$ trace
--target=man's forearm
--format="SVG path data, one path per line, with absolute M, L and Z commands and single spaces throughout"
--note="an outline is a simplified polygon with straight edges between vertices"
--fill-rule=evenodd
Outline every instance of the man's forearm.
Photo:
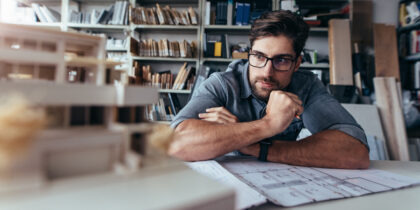
M 369 155 L 366 146 L 356 139 L 338 130 L 326 130 L 308 137 L 300 141 L 295 142 L 279 141 L 275 141 L 271 147 L 269 148 L 267 160 L 273 162 L 286 163 L 286 164 L 306 166 L 317 167 L 354 169 L 359 168 L 368 168 L 369 164 Z M 258 144 L 250 147 L 242 149 L 241 151 L 247 154 L 258 156 L 259 148 Z
M 265 130 L 266 126 L 265 127 L 266 122 L 260 120 L 249 122 L 225 124 L 215 123 L 202 120 L 192 119 L 184 121 L 178 125 L 175 131 L 175 139 L 169 150 L 170 155 L 174 156 L 187 161 L 193 161 L 210 159 L 254 143 L 271 135 L 272 134 Z

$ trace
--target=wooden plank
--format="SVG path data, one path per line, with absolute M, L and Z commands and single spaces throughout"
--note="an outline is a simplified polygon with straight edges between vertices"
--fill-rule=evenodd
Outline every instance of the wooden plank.
M 392 160 L 409 161 L 409 154 L 408 147 L 407 136 L 403 112 L 399 95 L 398 90 L 396 79 L 392 77 L 374 77 L 374 83 L 377 101 L 377 105 L 379 109 L 381 116 L 382 126 L 383 126 L 389 151 L 390 157 Z
M 333 19 L 329 21 L 329 30 L 328 35 L 329 47 L 330 69 L 330 84 L 339 85 L 353 85 L 352 54 L 351 48 L 350 27 L 350 21 L 343 19 Z
M 351 33 L 352 43 L 359 43 L 363 47 L 372 47 L 372 18 L 373 4 L 371 0 L 353 0 L 351 4 L 351 11 L 350 15 L 351 15 L 350 19 L 352 20 L 351 29 Z
M 375 71 L 377 77 L 395 77 L 400 82 L 399 64 L 398 57 L 398 52 L 395 26 L 391 25 L 379 24 L 374 24 L 374 37 L 375 59 Z

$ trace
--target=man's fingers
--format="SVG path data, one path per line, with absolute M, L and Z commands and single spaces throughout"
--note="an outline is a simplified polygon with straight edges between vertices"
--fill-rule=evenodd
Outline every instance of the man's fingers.
M 216 107 L 217 108 L 212 108 L 206 109 L 207 113 L 201 113 L 197 116 L 201 119 L 208 121 L 216 122 L 221 123 L 234 123 L 238 121 L 237 117 L 236 116 L 232 114 L 224 108 Z
M 218 115 L 220 116 L 211 116 L 200 118 L 203 120 L 211 122 L 215 122 L 224 124 L 231 123 L 235 122 L 235 120 L 231 118 L 228 118 L 224 116 Z
M 210 108 L 206 109 L 206 112 L 209 113 L 218 113 L 222 115 L 224 115 L 231 118 L 237 119 L 237 117 L 228 111 L 226 108 L 222 107 L 212 107 L 214 108 Z
M 299 105 L 300 106 L 295 106 L 297 107 L 296 110 L 296 115 L 298 116 L 302 114 L 304 109 L 303 108 L 303 107 Z
M 293 101 L 299 105 L 300 105 L 304 104 L 302 102 L 297 95 L 294 94 L 289 92 L 283 92 L 290 97 Z

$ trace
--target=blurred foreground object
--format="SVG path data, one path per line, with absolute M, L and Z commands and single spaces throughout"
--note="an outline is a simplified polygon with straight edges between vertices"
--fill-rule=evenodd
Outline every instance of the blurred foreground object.
M 16 95 L 6 98 L 0 98 L 0 169 L 6 169 L 13 159 L 19 158 L 19 155 L 25 152 L 30 145 L 34 137 L 46 124 L 46 118 L 44 110 L 40 108 L 32 108 L 25 99 Z

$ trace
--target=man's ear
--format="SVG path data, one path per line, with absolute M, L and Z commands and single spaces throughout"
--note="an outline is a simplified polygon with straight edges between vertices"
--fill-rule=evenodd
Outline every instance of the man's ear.
M 294 71 L 295 72 L 298 70 L 302 61 L 302 56 L 300 55 L 301 56 L 297 57 L 296 63 Z

